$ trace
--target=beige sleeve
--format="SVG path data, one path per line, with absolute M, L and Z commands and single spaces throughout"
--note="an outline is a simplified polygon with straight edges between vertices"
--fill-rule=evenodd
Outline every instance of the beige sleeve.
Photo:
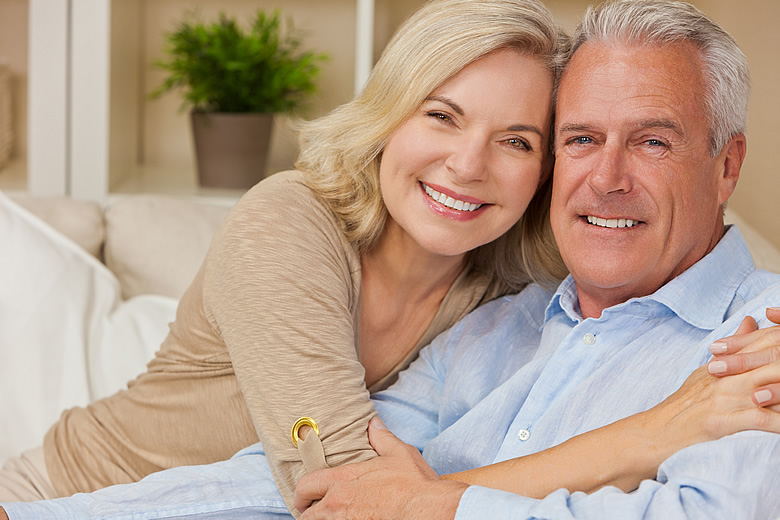
M 204 282 L 204 305 L 212 323 L 227 345 L 238 380 L 281 493 L 291 509 L 295 483 L 306 472 L 289 435 L 293 423 L 302 416 L 310 416 L 318 422 L 328 464 L 334 466 L 375 457 L 366 435 L 367 423 L 375 413 L 364 383 L 364 372 L 356 353 L 356 321 L 359 293 L 359 260 L 338 231 L 332 215 L 307 189 L 288 176 L 260 185 L 242 199 L 213 244 L 207 260 Z

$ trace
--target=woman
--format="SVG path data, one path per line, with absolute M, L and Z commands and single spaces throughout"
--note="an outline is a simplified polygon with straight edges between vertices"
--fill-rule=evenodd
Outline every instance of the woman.
M 201 270 L 180 303 L 175 323 L 149 368 L 124 391 L 82 409 L 69 410 L 45 437 L 42 465 L 39 452 L 22 459 L 23 474 L 43 473 L 59 496 L 135 480 L 164 468 L 222 460 L 260 438 L 282 493 L 290 505 L 295 483 L 307 470 L 367 459 L 375 455 L 364 432 L 374 413 L 368 393 L 388 385 L 428 341 L 482 302 L 520 288 L 531 280 L 550 285 L 564 275 L 547 223 L 549 191 L 551 96 L 567 45 L 547 9 L 533 0 L 437 0 L 426 5 L 402 27 L 388 47 L 361 96 L 318 121 L 301 125 L 302 149 L 297 172 L 281 173 L 259 184 L 239 202 L 216 237 Z M 297 445 L 290 441 L 290 427 L 302 416 L 314 417 L 320 428 Z M 689 443 L 702 439 L 693 421 Z M 605 434 L 620 436 L 620 425 Z M 736 429 L 756 427 L 747 420 Z

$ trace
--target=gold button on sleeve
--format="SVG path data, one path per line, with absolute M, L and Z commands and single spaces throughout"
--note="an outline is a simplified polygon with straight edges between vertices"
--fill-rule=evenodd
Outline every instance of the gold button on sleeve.
M 292 442 L 296 448 L 300 439 L 298 435 L 299 430 L 302 426 L 307 425 L 311 427 L 316 435 L 319 435 L 319 428 L 317 422 L 313 419 L 309 417 L 301 417 L 293 424 L 291 432 Z

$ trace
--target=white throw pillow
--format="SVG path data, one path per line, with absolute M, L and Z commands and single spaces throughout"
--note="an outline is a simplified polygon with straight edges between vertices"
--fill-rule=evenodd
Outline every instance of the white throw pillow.
M 175 314 L 176 300 L 159 296 L 142 296 L 122 302 L 117 278 L 102 264 L 74 243 L 0 193 L 0 361 L 0 399 L 2 403 L 2 424 L 0 428 L 0 461 L 41 444 L 44 434 L 66 408 L 85 404 L 116 391 L 141 372 L 162 341 Z

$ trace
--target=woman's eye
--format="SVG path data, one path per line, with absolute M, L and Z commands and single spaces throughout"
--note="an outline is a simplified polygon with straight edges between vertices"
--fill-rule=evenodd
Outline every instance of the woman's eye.
M 447 123 L 451 122 L 451 118 L 446 114 L 441 112 L 428 112 L 427 114 L 428 116 L 439 120 Z
M 523 139 L 517 138 L 508 138 L 505 142 L 511 146 L 517 148 L 528 150 L 532 149 L 529 143 Z

